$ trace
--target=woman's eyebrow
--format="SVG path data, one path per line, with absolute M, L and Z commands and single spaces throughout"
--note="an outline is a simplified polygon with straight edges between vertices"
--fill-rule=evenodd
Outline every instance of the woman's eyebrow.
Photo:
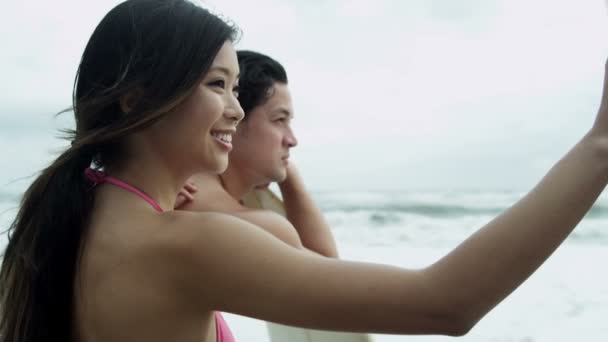
M 216 71 L 218 71 L 225 74 L 226 76 L 230 76 L 234 74 L 232 72 L 229 68 L 222 66 L 212 66 L 209 70 L 209 72 Z M 238 72 L 236 75 L 236 77 L 237 79 L 240 75 Z

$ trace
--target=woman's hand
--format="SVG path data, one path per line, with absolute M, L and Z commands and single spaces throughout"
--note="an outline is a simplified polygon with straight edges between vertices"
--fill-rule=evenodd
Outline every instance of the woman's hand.
M 178 209 L 180 208 L 185 204 L 189 202 L 194 200 L 193 194 L 198 191 L 198 189 L 194 182 L 190 181 L 188 181 L 183 187 L 178 194 L 176 200 L 175 204 L 174 209 Z
M 591 135 L 604 138 L 608 138 L 608 61 L 605 66 L 604 80 L 603 87 L 602 96 L 600 106 L 593 127 L 591 131 Z

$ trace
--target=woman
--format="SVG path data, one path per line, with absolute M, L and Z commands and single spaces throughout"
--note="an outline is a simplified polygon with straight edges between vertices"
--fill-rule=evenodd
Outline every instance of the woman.
M 232 43 L 236 31 L 213 15 L 183 0 L 130 0 L 114 8 L 97 27 L 84 51 L 73 96 L 76 125 L 72 146 L 44 171 L 27 190 L 11 232 L 0 275 L 1 342 L 62 341 L 228 341 L 231 336 L 217 311 L 226 311 L 290 325 L 322 329 L 411 334 L 416 333 L 462 335 L 528 277 L 561 244 L 591 206 L 608 181 L 608 113 L 605 96 L 593 127 L 529 194 L 433 265 L 417 270 L 339 260 L 312 255 L 289 246 L 258 227 L 225 214 L 172 211 L 177 193 L 188 177 L 197 172 L 222 172 L 226 167 L 232 131 L 243 115 L 237 100 L 238 65 Z
M 20 211 L 14 223 L 2 266 L 0 288 L 2 315 L 0 334 L 2 341 L 51 341 L 192 340 L 193 335 L 210 341 L 215 339 L 214 316 L 210 310 L 193 315 L 184 305 L 178 311 L 176 304 L 162 305 L 167 278 L 158 283 L 143 274 L 162 272 L 162 265 L 152 261 L 163 253 L 161 246 L 178 240 L 160 237 L 170 231 L 160 227 L 166 224 L 179 230 L 181 218 L 158 213 L 173 208 L 176 195 L 172 185 L 180 186 L 192 173 L 201 169 L 219 172 L 226 168 L 230 144 L 223 141 L 222 131 L 232 131 L 243 115 L 235 94 L 238 65 L 231 43 L 237 31 L 218 18 L 187 1 L 137 0 L 123 3 L 111 11 L 96 28 L 84 52 L 78 72 L 74 95 L 76 126 L 71 147 L 40 175 L 25 194 Z M 107 173 L 146 192 L 152 206 L 118 186 L 106 183 L 99 173 L 85 170 L 92 164 Z M 210 227 L 207 217 L 196 218 L 200 228 Z M 144 239 L 137 238 L 137 227 L 145 227 Z M 164 172 L 163 165 L 171 165 L 171 172 Z M 147 253 L 159 254 L 148 258 Z

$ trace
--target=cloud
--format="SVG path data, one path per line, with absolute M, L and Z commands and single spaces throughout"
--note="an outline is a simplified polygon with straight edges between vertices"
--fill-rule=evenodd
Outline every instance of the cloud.
M 557 159 L 590 125 L 599 100 L 604 62 L 608 51 L 605 41 L 608 21 L 605 5 L 602 1 L 524 0 L 471 0 L 455 2 L 447 0 L 387 1 L 266 1 L 209 0 L 204 3 L 235 21 L 245 32 L 237 47 L 257 50 L 273 56 L 286 66 L 295 103 L 296 118 L 294 124 L 300 144 L 294 153 L 305 174 L 312 174 L 312 187 L 359 186 L 362 177 L 372 177 L 372 184 L 407 186 L 441 186 L 449 184 L 508 186 L 527 185 L 536 180 L 547 160 Z M 69 104 L 72 84 L 78 61 L 88 37 L 101 18 L 118 1 L 64 1 L 6 3 L 0 23 L 0 36 L 6 47 L 0 59 L 3 82 L 0 94 L 0 118 L 2 126 L 14 125 L 32 137 L 26 150 L 19 150 L 11 138 L 2 142 L 10 160 L 31 168 L 35 165 L 26 159 L 27 151 L 45 151 L 49 140 L 34 138 L 38 132 L 26 124 L 37 120 L 36 113 L 54 113 Z M 33 152 L 33 159 L 44 159 L 44 153 Z M 531 143 L 538 144 L 533 148 L 525 149 Z

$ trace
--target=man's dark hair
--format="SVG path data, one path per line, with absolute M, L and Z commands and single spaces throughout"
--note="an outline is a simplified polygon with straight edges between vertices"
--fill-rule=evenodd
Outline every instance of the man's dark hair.
M 277 82 L 287 84 L 288 82 L 286 71 L 280 63 L 273 59 L 263 54 L 257 52 L 245 50 L 236 51 L 237 53 L 240 70 L 239 85 L 239 101 L 244 112 L 246 119 L 249 112 L 258 106 L 264 104 L 272 94 L 274 84 Z

